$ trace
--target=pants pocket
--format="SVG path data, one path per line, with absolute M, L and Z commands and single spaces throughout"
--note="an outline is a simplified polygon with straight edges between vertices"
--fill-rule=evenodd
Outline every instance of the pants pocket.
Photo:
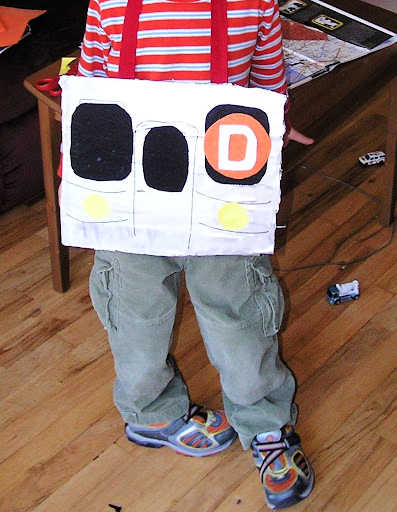
M 284 310 L 284 299 L 282 291 L 277 278 L 273 273 L 270 261 L 267 255 L 252 257 L 250 261 L 253 277 L 253 281 L 255 289 L 254 295 L 257 306 L 261 312 L 263 329 L 265 336 L 273 336 L 279 331 L 282 321 Z
M 95 258 L 95 262 L 90 274 L 89 287 L 92 304 L 101 322 L 106 330 L 117 330 L 117 313 L 118 309 L 117 304 L 118 296 L 117 292 L 118 274 L 116 271 L 117 263 L 115 260 L 111 261 L 107 261 L 100 257 L 97 252 Z

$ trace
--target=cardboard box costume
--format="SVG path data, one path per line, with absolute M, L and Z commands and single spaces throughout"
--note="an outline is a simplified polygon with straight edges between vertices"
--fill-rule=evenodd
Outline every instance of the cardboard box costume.
M 165 256 L 272 253 L 274 249 L 274 233 L 280 196 L 281 157 L 284 129 L 284 95 L 257 88 L 247 88 L 225 83 L 227 79 L 227 41 L 226 2 L 213 2 L 211 32 L 218 35 L 211 52 L 211 85 L 182 82 L 156 82 L 133 79 L 137 21 L 139 17 L 139 2 L 132 2 L 127 11 L 123 40 L 119 78 L 62 77 L 63 191 L 61 205 L 62 242 L 66 245 Z

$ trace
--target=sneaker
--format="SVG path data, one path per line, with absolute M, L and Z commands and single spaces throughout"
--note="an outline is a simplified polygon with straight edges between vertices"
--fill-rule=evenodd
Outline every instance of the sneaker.
M 314 473 L 307 459 L 302 450 L 299 437 L 289 425 L 283 429 L 257 435 L 251 446 L 255 462 L 260 474 L 261 481 L 263 486 L 268 507 L 272 509 L 283 509 L 298 503 L 309 495 L 313 487 L 314 481 Z
M 129 440 L 141 446 L 156 448 L 167 446 L 181 454 L 196 457 L 200 457 L 212 455 L 227 449 L 236 440 L 237 434 L 229 424 L 223 411 L 213 411 L 204 409 L 196 405 L 191 405 L 187 414 L 180 418 L 173 421 L 160 424 L 148 425 L 143 426 L 131 424 L 126 424 L 126 435 Z

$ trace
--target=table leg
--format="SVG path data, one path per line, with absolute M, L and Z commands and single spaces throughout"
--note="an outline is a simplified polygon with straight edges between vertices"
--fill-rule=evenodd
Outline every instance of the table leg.
M 397 147 L 397 119 L 396 115 L 397 111 L 397 77 L 390 81 L 387 87 L 387 92 L 389 99 L 387 106 L 388 110 L 386 114 L 387 118 L 386 151 L 386 162 L 382 173 L 380 173 L 380 180 L 382 181 L 381 188 L 383 195 L 381 203 L 381 208 L 379 218 L 381 225 L 385 226 L 389 226 L 393 221 L 395 190 L 395 175 L 397 171 L 396 153 Z
M 60 219 L 58 200 L 58 184 L 59 180 L 56 174 L 57 164 L 59 159 L 60 143 L 60 124 L 55 120 L 54 115 L 47 105 L 39 101 L 39 115 L 43 168 L 44 184 L 45 190 L 50 253 L 53 284 L 54 289 L 59 292 L 64 292 L 69 288 L 70 282 L 70 272 L 69 249 L 61 244 Z

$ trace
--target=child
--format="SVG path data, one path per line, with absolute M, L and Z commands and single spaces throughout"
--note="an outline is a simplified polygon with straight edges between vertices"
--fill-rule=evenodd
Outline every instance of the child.
M 97 250 L 90 280 L 90 292 L 94 307 L 108 332 L 117 375 L 114 391 L 115 402 L 125 422 L 127 438 L 140 445 L 154 447 L 168 446 L 179 452 L 198 457 L 217 453 L 229 447 L 238 435 L 244 449 L 252 449 L 269 508 L 283 508 L 297 503 L 309 495 L 313 486 L 313 472 L 301 448 L 299 438 L 292 426 L 296 420 L 296 407 L 293 401 L 295 383 L 292 374 L 279 358 L 277 336 L 283 313 L 283 297 L 267 256 L 220 256 L 164 257 Z M 223 33 L 227 57 L 224 80 L 244 86 L 267 88 L 281 93 L 286 93 L 280 23 L 276 0 L 219 0 L 211 5 L 209 0 L 98 0 L 91 0 L 78 74 L 85 76 L 120 77 L 121 61 L 129 63 L 131 75 L 138 79 L 207 82 L 211 81 L 211 50 L 222 44 Z M 209 357 L 220 373 L 225 411 L 211 411 L 190 403 L 188 392 L 169 350 L 182 269 Z M 218 32 L 211 31 L 212 9 L 223 7 L 225 16 Z M 292 137 L 306 143 L 312 142 L 292 130 Z M 126 48 L 127 39 L 134 43 Z

